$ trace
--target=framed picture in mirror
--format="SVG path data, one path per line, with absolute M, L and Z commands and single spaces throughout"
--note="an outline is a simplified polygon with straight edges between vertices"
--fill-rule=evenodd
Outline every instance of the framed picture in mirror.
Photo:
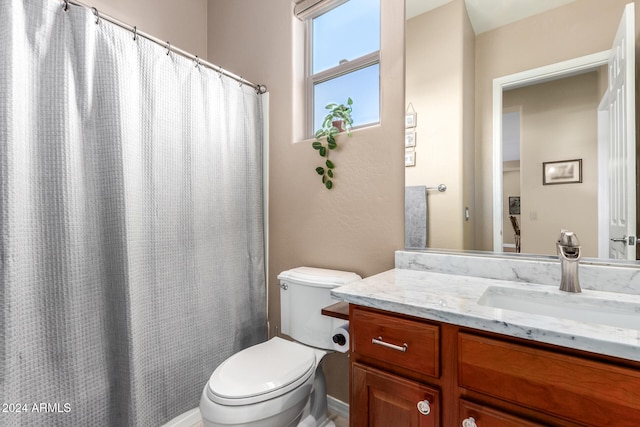
M 548 162 L 543 162 L 543 185 L 575 183 L 582 183 L 582 159 L 575 159 L 573 160 L 556 161 Z
M 520 201 L 520 196 L 509 196 L 508 201 L 509 211 L 509 215 L 519 215 L 521 214 Z

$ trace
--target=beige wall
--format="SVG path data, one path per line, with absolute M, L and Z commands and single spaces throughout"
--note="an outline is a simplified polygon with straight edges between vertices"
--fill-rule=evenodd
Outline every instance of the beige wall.
M 463 102 L 463 201 L 463 209 L 469 209 L 469 218 L 463 221 L 463 249 L 476 249 L 476 233 L 475 228 L 477 223 L 476 218 L 475 195 L 475 83 L 475 59 L 476 55 L 475 36 L 471 23 L 465 10 L 463 17 Z
M 324 188 L 314 170 L 318 158 L 309 141 L 298 142 L 303 115 L 300 105 L 303 25 L 292 16 L 292 0 L 209 0 L 209 59 L 254 81 L 268 85 L 270 95 L 270 170 L 269 316 L 272 334 L 279 324 L 280 310 L 277 274 L 283 270 L 303 265 L 354 271 L 366 277 L 394 267 L 394 251 L 403 247 L 404 125 L 404 7 L 398 7 L 398 0 L 382 0 L 381 91 L 381 125 L 355 131 L 350 139 L 340 136 L 341 148 L 331 155 L 337 166 L 335 185 L 330 192 Z M 328 356 L 325 367 L 329 394 L 348 402 L 348 359 L 345 354 Z
M 405 168 L 406 185 L 423 185 L 434 186 L 443 183 L 448 187 L 446 192 L 430 191 L 428 199 L 429 207 L 429 230 L 427 246 L 434 248 L 459 249 L 471 248 L 473 233 L 465 229 L 464 207 L 472 205 L 472 190 L 473 172 L 473 69 L 474 62 L 473 32 L 462 0 L 454 0 L 445 5 L 407 21 L 406 34 L 406 104 L 411 103 L 417 114 L 416 139 L 416 166 Z
M 137 26 L 138 30 L 158 38 L 168 41 L 175 46 L 206 59 L 207 51 L 207 0 L 191 0 L 185 1 L 163 0 L 85 0 L 84 3 L 97 8 L 100 12 L 114 17 L 131 26 Z
M 597 108 L 600 100 L 599 85 L 599 71 L 503 92 L 503 108 L 521 107 L 521 153 L 520 170 L 521 216 L 520 220 L 522 253 L 556 254 L 555 242 L 561 229 L 569 229 L 575 232 L 581 243 L 583 256 L 598 257 L 597 209 Z M 582 183 L 574 184 L 542 185 L 542 162 L 557 161 L 582 158 Z M 504 229 L 505 240 L 511 229 L 510 225 Z
M 479 250 L 492 250 L 492 172 L 491 168 L 492 156 L 492 82 L 495 78 L 538 67 L 605 50 L 610 48 L 625 5 L 629 0 L 580 0 L 567 5 L 479 35 L 476 39 L 476 209 L 477 216 L 476 241 Z

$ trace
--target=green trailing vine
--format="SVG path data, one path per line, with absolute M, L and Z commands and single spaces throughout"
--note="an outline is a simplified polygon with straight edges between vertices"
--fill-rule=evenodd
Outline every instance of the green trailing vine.
M 315 169 L 318 174 L 322 177 L 322 182 L 327 189 L 332 189 L 335 176 L 335 164 L 329 158 L 329 153 L 337 147 L 336 135 L 343 130 L 347 131 L 348 136 L 351 136 L 351 131 L 353 122 L 352 115 L 352 110 L 353 100 L 349 97 L 346 105 L 331 103 L 325 107 L 329 112 L 323 120 L 322 127 L 315 132 L 315 140 L 311 146 L 320 153 L 318 154 L 325 159 L 324 166 L 320 166 Z M 337 124 L 341 127 L 336 126 Z

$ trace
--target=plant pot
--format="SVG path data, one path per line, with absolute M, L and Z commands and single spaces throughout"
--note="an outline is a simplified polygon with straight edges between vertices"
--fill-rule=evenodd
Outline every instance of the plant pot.
M 332 125 L 337 128 L 339 132 L 343 132 L 345 130 L 343 126 L 344 124 L 343 120 L 334 120 L 333 122 L 332 120 Z

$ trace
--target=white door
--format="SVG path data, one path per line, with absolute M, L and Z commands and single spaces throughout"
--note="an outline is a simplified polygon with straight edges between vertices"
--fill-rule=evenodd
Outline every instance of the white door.
M 601 104 L 599 115 L 605 114 L 605 119 L 609 142 L 608 159 L 608 195 L 609 202 L 608 223 L 609 236 L 608 245 L 610 258 L 623 259 L 636 259 L 636 224 L 635 119 L 635 58 L 634 3 L 626 6 L 611 52 L 608 63 L 608 90 Z

